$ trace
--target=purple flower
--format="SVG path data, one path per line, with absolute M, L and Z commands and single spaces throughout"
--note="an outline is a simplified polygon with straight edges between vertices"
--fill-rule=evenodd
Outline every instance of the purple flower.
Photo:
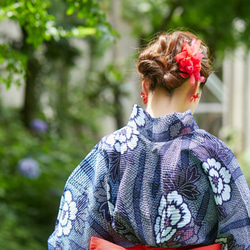
M 30 126 L 34 131 L 39 132 L 44 132 L 48 130 L 48 126 L 47 123 L 40 119 L 35 119 L 31 121 Z
M 21 159 L 18 163 L 18 168 L 21 173 L 25 176 L 31 179 L 36 179 L 40 176 L 41 172 L 38 165 L 37 161 L 31 158 L 23 158 L 25 159 Z

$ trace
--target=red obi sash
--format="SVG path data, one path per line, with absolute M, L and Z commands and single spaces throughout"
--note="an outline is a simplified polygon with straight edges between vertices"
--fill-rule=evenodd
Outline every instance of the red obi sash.
M 149 247 L 141 245 L 138 244 L 132 247 L 126 248 L 124 248 L 120 246 L 106 240 L 100 238 L 94 237 L 91 238 L 90 246 L 89 250 L 193 250 L 191 249 L 200 250 L 221 250 L 221 244 L 216 244 L 205 246 L 189 246 L 174 248 L 165 248 Z

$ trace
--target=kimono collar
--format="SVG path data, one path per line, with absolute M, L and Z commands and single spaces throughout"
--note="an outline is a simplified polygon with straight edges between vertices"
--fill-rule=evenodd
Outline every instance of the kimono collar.
M 142 134 L 150 140 L 155 141 L 162 142 L 174 139 L 178 137 L 194 131 L 199 128 L 194 119 L 192 114 L 190 110 L 183 113 L 179 113 L 175 112 L 161 117 L 155 118 L 151 117 L 151 115 L 143 109 L 137 105 L 134 105 L 132 111 L 128 124 L 128 125 L 138 130 Z

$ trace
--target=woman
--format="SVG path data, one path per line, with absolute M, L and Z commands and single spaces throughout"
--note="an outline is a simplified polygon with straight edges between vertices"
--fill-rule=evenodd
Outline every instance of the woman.
M 166 248 L 191 249 L 208 245 L 224 249 L 250 249 L 250 194 L 247 184 L 234 155 L 225 144 L 204 130 L 199 129 L 192 115 L 199 101 L 203 87 L 212 69 L 209 61 L 207 47 L 194 35 L 188 32 L 177 31 L 161 35 L 151 44 L 141 52 L 138 62 L 138 71 L 142 76 L 143 102 L 147 105 L 146 111 L 135 104 L 127 126 L 103 138 L 86 157 L 73 172 L 67 181 L 61 202 L 55 232 L 49 237 L 49 249 L 115 249 L 114 242 L 118 249 L 135 249 Z M 104 247 L 97 247 L 103 243 Z

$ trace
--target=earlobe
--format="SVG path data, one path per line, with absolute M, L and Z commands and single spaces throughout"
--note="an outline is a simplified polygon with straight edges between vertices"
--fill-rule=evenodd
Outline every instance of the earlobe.
M 141 97 L 143 101 L 144 104 L 146 105 L 148 102 L 148 88 L 146 80 L 143 80 L 142 82 L 142 86 L 143 92 L 141 92 Z
M 200 97 L 199 93 L 194 94 L 191 98 L 190 101 L 191 102 L 195 101 L 193 102 L 195 103 L 197 98 L 198 100 Z
M 148 101 L 148 98 L 144 92 L 141 92 L 141 97 L 143 101 L 144 104 L 146 105 Z

